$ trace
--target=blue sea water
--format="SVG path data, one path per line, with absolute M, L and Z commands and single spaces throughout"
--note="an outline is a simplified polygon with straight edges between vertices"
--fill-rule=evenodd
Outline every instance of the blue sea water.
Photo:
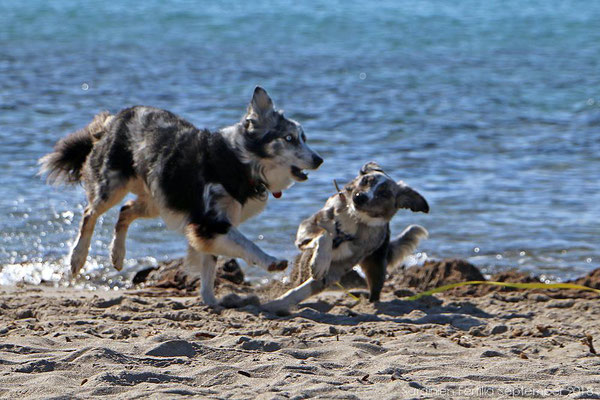
M 356 2 L 352 1 L 206 2 L 148 0 L 143 2 L 55 1 L 32 0 L 24 2 L 0 0 L 0 266 L 0 282 L 59 280 L 66 269 L 64 259 L 75 236 L 85 198 L 82 188 L 49 187 L 37 176 L 36 160 L 49 151 L 58 138 L 87 124 L 100 109 L 114 112 L 129 105 L 144 104 L 169 109 L 201 127 L 218 128 L 239 120 L 256 84 L 263 85 L 286 114 L 302 122 L 311 144 L 326 160 L 322 168 L 269 204 L 266 212 L 242 226 L 242 231 L 274 255 L 293 257 L 293 240 L 298 223 L 321 206 L 333 191 L 332 178 L 342 183 L 353 177 L 364 162 L 376 159 L 392 177 L 407 181 L 429 200 L 432 212 L 428 215 L 400 211 L 391 225 L 396 234 L 409 223 L 423 224 L 431 235 L 419 248 L 420 258 L 462 257 L 488 270 L 515 267 L 554 279 L 567 279 L 600 266 L 600 2 L 571 0 L 407 1 Z M 123 286 L 136 268 L 185 254 L 185 238 L 166 230 L 160 220 L 137 221 L 128 236 L 128 262 L 124 274 L 111 271 L 107 251 L 117 211 L 111 209 L 97 227 L 85 276 L 79 280 L 87 285 Z M 253 277 L 267 276 L 254 267 L 246 270 Z

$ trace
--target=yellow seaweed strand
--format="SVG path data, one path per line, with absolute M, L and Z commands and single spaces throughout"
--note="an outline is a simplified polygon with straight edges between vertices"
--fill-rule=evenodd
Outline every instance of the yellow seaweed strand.
M 360 301 L 360 299 L 356 296 L 349 292 L 340 282 L 336 282 L 336 285 L 341 289 L 350 297 L 354 300 L 356 301 Z
M 516 283 L 508 282 L 486 281 L 465 281 L 441 286 L 406 298 L 406 300 L 416 300 L 422 297 L 446 291 L 458 287 L 470 285 L 490 285 L 514 288 L 523 289 L 572 289 L 577 290 L 592 291 L 600 294 L 600 290 L 581 285 L 569 283 Z

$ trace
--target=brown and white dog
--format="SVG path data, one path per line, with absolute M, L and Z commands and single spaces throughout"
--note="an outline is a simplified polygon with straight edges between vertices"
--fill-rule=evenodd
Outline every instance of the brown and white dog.
M 279 298 L 264 305 L 266 309 L 275 312 L 285 312 L 310 296 L 320 292 L 331 284 L 337 282 L 358 263 L 366 276 L 370 294 L 369 301 L 378 302 L 385 278 L 387 266 L 397 264 L 414 251 L 420 240 L 427 237 L 427 231 L 419 225 L 409 225 L 395 240 L 390 240 L 389 222 L 399 209 L 405 208 L 426 213 L 430 210 L 428 204 L 421 195 L 401 181 L 396 182 L 384 172 L 378 164 L 370 162 L 362 167 L 358 176 L 345 186 L 343 190 L 330 197 L 322 209 L 301 223 L 297 232 L 296 245 L 302 252 L 296 260 L 296 278 L 302 282 L 298 287 L 290 290 Z
M 242 259 L 270 271 L 278 271 L 287 268 L 287 261 L 268 255 L 235 228 L 241 223 L 264 209 L 270 191 L 276 198 L 295 181 L 307 180 L 305 169 L 317 169 L 324 160 L 306 144 L 306 137 L 300 124 L 275 110 L 272 100 L 264 89 L 257 87 L 245 114 L 240 122 L 217 131 L 201 130 L 169 111 L 143 106 L 124 109 L 117 114 L 101 113 L 86 127 L 59 140 L 53 152 L 40 159 L 41 173 L 47 173 L 51 183 L 83 183 L 88 200 L 70 261 L 72 275 L 78 274 L 86 260 L 95 224 L 99 216 L 119 203 L 129 191 L 137 195 L 137 199 L 126 203 L 121 209 L 111 247 L 111 257 L 114 267 L 121 270 L 125 253 L 125 239 L 129 225 L 136 219 L 162 217 L 169 227 L 185 234 L 189 242 L 187 260 L 188 268 L 201 275 L 201 293 L 204 303 L 211 305 L 217 304 L 213 289 L 215 276 L 216 256 L 220 255 Z

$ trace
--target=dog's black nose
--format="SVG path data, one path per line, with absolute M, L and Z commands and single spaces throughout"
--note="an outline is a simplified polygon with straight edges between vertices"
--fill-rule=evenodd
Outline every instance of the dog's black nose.
M 315 167 L 316 168 L 320 166 L 323 162 L 323 160 L 319 155 L 315 154 L 313 154 L 312 158 L 313 164 Z
M 353 198 L 354 203 L 358 206 L 364 205 L 368 200 L 368 196 L 364 193 L 356 193 Z

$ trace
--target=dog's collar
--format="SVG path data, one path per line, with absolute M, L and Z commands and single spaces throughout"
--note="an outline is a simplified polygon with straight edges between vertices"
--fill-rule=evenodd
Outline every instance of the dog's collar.
M 336 234 L 333 240 L 333 246 L 332 246 L 334 249 L 340 246 L 343 242 L 347 241 L 351 241 L 355 239 L 355 237 L 342 231 L 338 220 L 337 222 L 336 220 L 335 225 Z
M 266 184 L 263 181 L 259 180 L 257 181 L 253 179 L 250 179 L 249 182 L 252 193 L 257 196 L 261 196 L 265 194 L 267 190 Z
M 261 198 L 267 197 L 266 196 L 266 194 L 268 189 L 266 184 L 264 181 L 260 180 L 257 181 L 253 179 L 250 179 L 249 183 L 250 183 L 251 190 L 254 196 Z M 282 192 L 272 192 L 273 196 L 276 198 L 280 198 L 282 194 Z

